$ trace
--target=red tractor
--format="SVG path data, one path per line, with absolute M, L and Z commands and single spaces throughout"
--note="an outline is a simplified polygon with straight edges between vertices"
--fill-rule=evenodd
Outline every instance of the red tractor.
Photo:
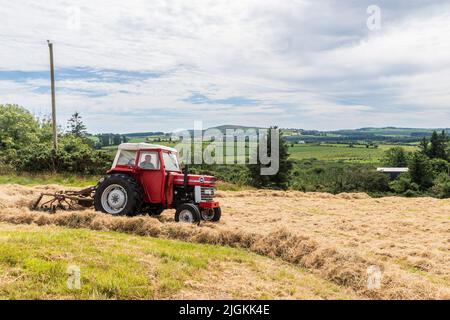
M 75 204 L 87 207 L 93 204 L 96 210 L 113 215 L 133 215 L 145 213 L 153 215 L 160 215 L 165 209 L 176 208 L 175 221 L 195 223 L 201 220 L 210 221 L 219 221 L 221 217 L 221 209 L 219 203 L 214 200 L 216 178 L 212 176 L 188 174 L 187 169 L 183 174 L 180 168 L 176 149 L 164 146 L 141 143 L 124 143 L 119 146 L 115 159 L 111 168 L 95 187 L 91 187 L 77 192 L 61 192 L 54 194 L 43 194 L 33 207 L 37 208 L 43 196 L 53 196 L 51 200 L 40 206 L 53 211 L 59 208 L 74 208 Z

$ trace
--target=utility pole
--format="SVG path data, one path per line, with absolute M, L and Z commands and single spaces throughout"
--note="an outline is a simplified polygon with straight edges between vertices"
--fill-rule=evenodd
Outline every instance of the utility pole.
M 55 88 L 55 80 L 54 69 L 53 48 L 53 43 L 52 43 L 48 40 L 47 40 L 49 48 L 50 56 L 50 66 L 51 82 L 51 86 L 52 108 L 52 116 L 53 138 L 53 145 L 55 152 L 58 148 L 57 134 L 56 115 L 56 109 Z

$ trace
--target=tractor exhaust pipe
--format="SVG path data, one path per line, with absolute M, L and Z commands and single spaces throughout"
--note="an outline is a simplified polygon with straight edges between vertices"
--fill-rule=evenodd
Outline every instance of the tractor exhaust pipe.
M 189 168 L 187 164 L 184 169 L 184 189 L 187 190 L 188 182 L 188 180 Z

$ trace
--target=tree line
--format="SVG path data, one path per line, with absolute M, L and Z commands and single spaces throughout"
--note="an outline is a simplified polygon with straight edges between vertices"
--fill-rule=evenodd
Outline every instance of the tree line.
M 412 152 L 408 152 L 399 146 L 386 151 L 384 159 L 384 164 L 388 166 L 397 167 L 409 167 L 409 172 L 403 174 L 397 179 L 391 183 L 391 187 L 396 193 L 413 196 L 413 195 L 424 194 L 436 195 L 440 197 L 450 197 L 450 139 L 444 130 L 440 133 L 434 131 L 431 137 L 422 139 L 419 146 L 420 151 Z
M 97 134 L 92 136 L 87 133 L 86 127 L 79 112 L 75 112 L 67 122 L 67 133 L 80 138 L 92 137 L 94 139 L 91 139 L 94 147 L 98 149 L 109 146 L 116 146 L 122 143 L 125 143 L 129 141 L 128 137 L 124 135 L 111 133 L 105 133 Z
M 289 159 L 288 142 L 280 136 L 279 146 L 280 166 L 277 175 L 263 177 L 260 173 L 261 165 L 237 165 L 233 166 L 215 165 L 198 165 L 190 167 L 193 172 L 216 175 L 220 180 L 239 185 L 250 185 L 258 188 L 289 189 L 305 191 L 316 191 L 337 193 L 344 192 L 367 192 L 373 194 L 387 194 L 391 193 L 408 196 L 428 195 L 442 197 L 450 197 L 450 139 L 444 131 L 440 133 L 434 131 L 430 138 L 422 138 L 419 151 L 409 152 L 401 147 L 395 147 L 386 151 L 382 160 L 383 165 L 393 167 L 409 167 L 409 172 L 401 175 L 392 182 L 386 175 L 377 172 L 372 164 L 353 164 L 338 162 L 326 162 L 313 159 L 293 160 Z M 20 105 L 0 105 L 0 173 L 23 172 L 51 172 L 102 175 L 109 168 L 113 159 L 113 154 L 99 149 L 102 147 L 119 144 L 127 141 L 125 136 L 113 134 L 100 134 L 97 141 L 88 134 L 80 114 L 76 113 L 70 118 L 65 129 L 58 128 L 59 149 L 54 151 L 52 143 L 52 127 L 49 119 L 37 119 Z M 272 152 L 268 144 L 268 156 Z
M 0 169 L 3 173 L 22 172 L 52 172 L 86 174 L 103 174 L 111 162 L 111 154 L 94 149 L 94 141 L 86 136 L 86 128 L 79 114 L 75 113 L 68 122 L 66 130 L 58 129 L 58 140 L 59 146 L 58 150 L 54 150 L 52 142 L 52 125 L 50 119 L 37 119 L 25 109 L 17 105 L 8 104 L 0 106 Z

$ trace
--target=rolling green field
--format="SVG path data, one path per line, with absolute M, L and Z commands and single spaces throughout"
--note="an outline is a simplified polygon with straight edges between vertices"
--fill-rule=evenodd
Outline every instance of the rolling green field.
M 381 145 L 377 148 L 367 148 L 364 146 L 358 145 L 350 148 L 348 145 L 338 144 L 331 144 L 315 145 L 306 144 L 302 145 L 295 145 L 288 149 L 292 159 L 299 160 L 313 158 L 325 161 L 339 161 L 363 163 L 372 163 L 376 164 L 379 163 L 385 151 L 391 148 L 395 147 L 395 145 Z M 413 146 L 401 146 L 408 151 L 414 151 L 418 149 Z
M 299 160 L 315 158 L 315 159 L 325 161 L 340 161 L 358 163 L 378 164 L 382 158 L 385 151 L 399 145 L 387 144 L 380 144 L 377 149 L 372 147 L 368 148 L 364 145 L 355 145 L 351 147 L 347 144 L 295 144 L 289 147 L 289 151 L 291 159 Z M 418 150 L 418 147 L 414 145 L 401 145 L 401 147 L 410 152 Z M 177 146 L 175 142 L 161 141 L 163 142 L 150 142 L 152 143 L 173 147 Z M 112 152 L 116 150 L 116 146 L 105 147 L 104 149 Z M 133 141 L 136 142 L 144 142 L 144 138 L 142 141 Z M 205 148 L 209 143 L 204 143 Z M 226 156 L 226 152 L 224 149 L 224 153 Z

